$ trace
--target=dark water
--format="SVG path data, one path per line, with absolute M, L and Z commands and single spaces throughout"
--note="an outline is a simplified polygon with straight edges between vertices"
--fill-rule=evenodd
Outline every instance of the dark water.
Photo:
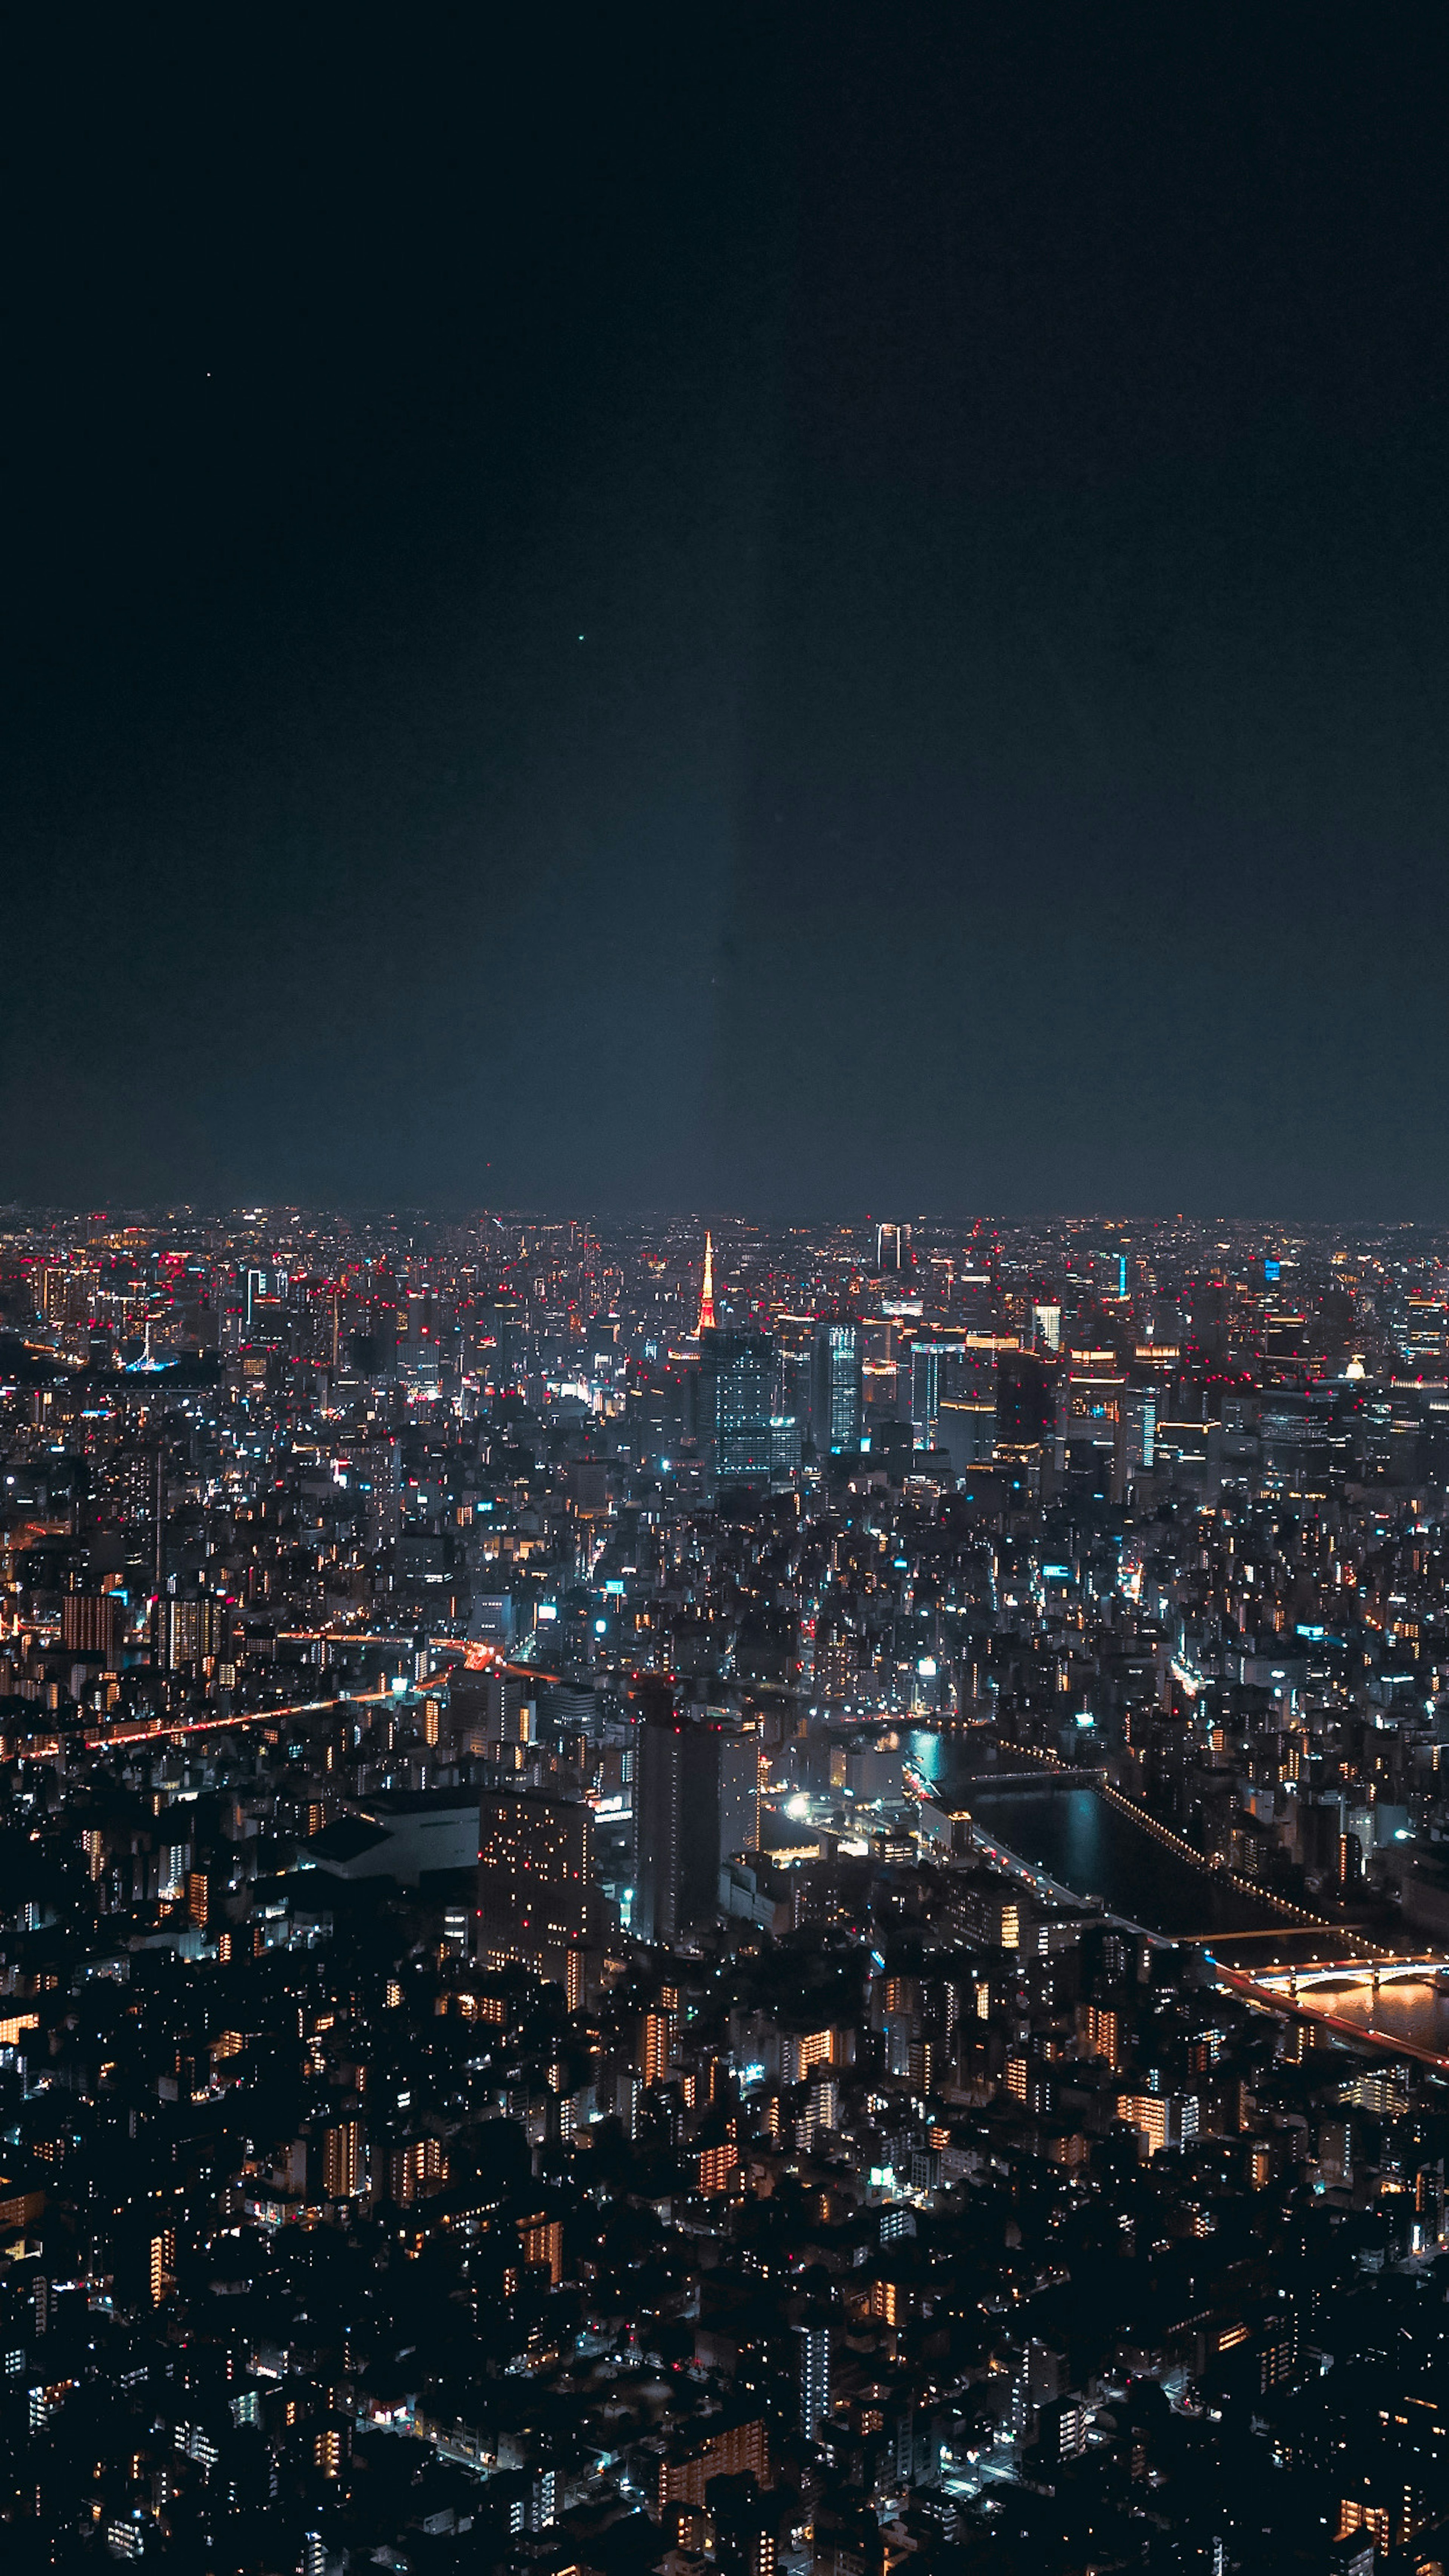
M 993 1790 L 978 1784 L 948 1740 L 920 1733 L 910 1739 L 913 1766 L 954 1805 L 964 1806 L 1004 1846 L 1081 1895 L 1100 1896 L 1108 1910 L 1169 1937 L 1208 1936 L 1272 1929 L 1284 1938 L 1223 1953 L 1241 1967 L 1267 1966 L 1279 1957 L 1335 1956 L 1330 1936 L 1295 1935 L 1276 1911 L 1224 1882 L 1220 1874 L 1183 1861 L 1090 1788 Z M 1383 2045 L 1398 2039 L 1449 2058 L 1449 2000 L 1430 1979 L 1384 1976 L 1377 1997 L 1360 1981 L 1303 1989 L 1331 2012 Z
M 1380 2040 L 1401 2038 L 1449 2059 L 1449 1999 L 1428 1980 L 1385 1977 L 1376 1996 L 1359 1982 L 1317 1989 L 1319 2001 L 1343 2021 L 1367 2032 L 1372 2030 Z
M 912 1738 L 912 1758 L 922 1775 L 970 1812 L 1009 1848 L 1079 1894 L 1100 1896 L 1108 1910 L 1172 1937 L 1254 1930 L 1282 1922 L 1273 1909 L 1225 1884 L 1220 1874 L 1186 1863 L 1090 1789 L 978 1791 L 966 1771 L 953 1763 L 951 1745 L 921 1734 Z

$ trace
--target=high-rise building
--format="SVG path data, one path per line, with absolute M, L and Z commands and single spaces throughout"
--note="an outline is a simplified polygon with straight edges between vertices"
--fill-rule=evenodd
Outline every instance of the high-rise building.
M 123 1604 L 111 1593 L 74 1592 L 65 1594 L 62 1601 L 62 1641 L 67 1650 L 77 1654 L 101 1656 L 108 1665 L 115 1663 L 121 1637 Z
M 822 1320 L 815 1331 L 812 1354 L 812 1415 L 815 1446 L 821 1453 L 838 1454 L 859 1448 L 863 1416 L 861 1335 L 859 1325 L 850 1318 Z
M 809 1348 L 792 1347 L 788 1339 L 777 1343 L 772 1442 L 773 1471 L 777 1476 L 792 1473 L 800 1464 L 804 1443 L 809 1434 L 811 1414 L 811 1368 Z
M 138 1553 L 144 1548 L 149 1576 L 154 1587 L 159 1589 L 164 1570 L 166 1508 L 164 1451 L 159 1442 L 136 1446 L 123 1459 L 120 1478 L 120 1499 L 128 1531 L 133 1532 Z
M 156 1647 L 158 1663 L 167 1671 L 197 1669 L 211 1658 L 224 1656 L 230 1632 L 226 1605 L 212 1595 L 200 1594 L 176 1596 L 166 1594 L 156 1603 Z
M 719 1863 L 760 1848 L 760 1741 L 756 1733 L 715 1728 L 718 1771 Z
M 699 1427 L 708 1473 L 719 1484 L 768 1484 L 772 1468 L 775 1379 L 775 1348 L 767 1336 L 754 1332 L 705 1329 L 700 1334 Z
M 768 2420 L 764 2412 L 741 2407 L 710 2426 L 683 2433 L 657 2463 L 657 2510 L 661 2521 L 673 2502 L 704 2506 L 711 2480 L 749 2476 L 759 2488 L 773 2484 Z
M 354 2197 L 361 2190 L 362 2174 L 363 2135 L 360 2120 L 349 2118 L 328 2126 L 323 2133 L 322 2150 L 322 2183 L 324 2195 L 329 2201 Z
M 1011 1455 L 1040 1446 L 1050 1436 L 1055 1420 L 1054 1380 L 1045 1366 L 1035 1356 L 1017 1350 L 1000 1354 L 997 1381 L 997 1449 Z
M 973 1393 L 957 1399 L 942 1399 L 936 1422 L 936 1443 L 947 1451 L 953 1470 L 959 1478 L 971 1467 L 990 1463 L 996 1455 L 997 1412 L 994 1391 L 984 1395 Z
M 661 2008 L 644 2014 L 640 2027 L 639 2064 L 642 2081 L 646 2087 L 666 2082 L 669 2073 L 675 2040 L 675 2015 Z
M 803 2324 L 796 2328 L 797 2356 L 797 2375 L 800 2429 L 807 2439 L 814 2440 L 822 2422 L 829 2416 L 831 2405 L 831 2329 L 827 2323 Z
M 588 1945 L 594 1922 L 590 1840 L 591 1811 L 584 1801 L 540 1789 L 485 1791 L 480 1802 L 478 1950 L 481 1959 L 495 1965 L 514 1958 L 535 1966 L 544 1976 L 568 1983 L 570 1953 Z
M 524 2265 L 546 2270 L 551 2286 L 557 2286 L 562 2278 L 563 2260 L 563 2230 L 561 2221 L 544 2211 L 516 2221 Z
M 1119 1481 L 1126 1482 L 1137 1469 L 1150 1469 L 1154 1466 L 1158 1396 L 1156 1388 L 1129 1387 L 1123 1391 L 1119 1403 L 1116 1430 L 1116 1462 Z
M 707 1712 L 693 1715 L 675 1708 L 672 1691 L 658 1685 L 646 1694 L 634 1751 L 634 1892 L 630 1928 L 643 1940 L 672 1943 L 690 1926 L 713 1920 L 718 1902 L 721 1860 L 758 1845 L 758 1741 Z
M 407 2206 L 441 2188 L 447 2179 L 447 2159 L 441 2143 L 436 2136 L 430 2134 L 409 2140 L 392 2151 L 388 2160 L 388 2196 L 400 2207 Z
M 688 1924 L 712 1917 L 717 1900 L 718 1864 L 717 1808 L 709 1795 L 715 1748 L 708 1731 L 680 1718 L 667 1721 L 651 1716 L 640 1729 L 635 1751 L 634 1812 L 635 1846 L 632 1930 L 645 1940 L 673 1943 Z
M 936 1444 L 941 1405 L 959 1396 L 966 1381 L 964 1368 L 965 1344 L 959 1337 L 950 1340 L 927 1336 L 916 1340 L 911 1351 L 911 1423 L 916 1446 L 929 1448 Z
M 1037 1302 L 1032 1308 L 1033 1338 L 1053 1356 L 1059 1351 L 1061 1343 L 1062 1311 L 1060 1304 L 1055 1302 Z
M 360 1500 L 365 1543 L 370 1551 L 395 1543 L 401 1528 L 401 1463 L 397 1440 L 385 1437 L 367 1443 L 357 1453 L 351 1471 Z

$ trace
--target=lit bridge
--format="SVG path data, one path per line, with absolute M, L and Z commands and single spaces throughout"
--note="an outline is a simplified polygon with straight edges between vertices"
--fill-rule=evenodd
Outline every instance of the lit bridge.
M 1442 1954 L 1423 1957 L 1385 1955 L 1240 1968 L 1219 1956 L 1219 1944 L 1204 1942 L 1203 1954 L 1223 1982 L 1248 2000 L 1321 2026 L 1342 2039 L 1401 2057 L 1405 2055 L 1449 2073 L 1449 1959 Z

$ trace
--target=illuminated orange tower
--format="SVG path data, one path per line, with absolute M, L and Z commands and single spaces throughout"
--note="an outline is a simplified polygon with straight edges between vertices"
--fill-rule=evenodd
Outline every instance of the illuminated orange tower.
M 697 1328 L 698 1333 L 716 1328 L 712 1267 L 712 1238 L 707 1229 L 700 1307 Z

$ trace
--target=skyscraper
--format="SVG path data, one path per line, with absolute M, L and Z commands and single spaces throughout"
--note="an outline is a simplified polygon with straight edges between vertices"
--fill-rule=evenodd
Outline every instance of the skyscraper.
M 996 1427 L 998 1451 L 1011 1455 L 1037 1447 L 1049 1436 L 1054 1418 L 1054 1378 L 1038 1358 L 1025 1352 L 1011 1351 L 1001 1354 L 997 1379 Z
M 822 1320 L 816 1327 L 812 1353 L 812 1418 L 815 1447 L 823 1453 L 839 1453 L 859 1447 L 862 1423 L 862 1360 L 860 1327 L 853 1319 Z
M 753 1332 L 706 1329 L 700 1334 L 699 1429 L 708 1472 L 717 1484 L 767 1484 L 771 1473 L 775 1377 L 775 1348 L 767 1336 Z
M 713 1920 L 719 1901 L 720 1861 L 758 1842 L 758 1739 L 735 1731 L 713 1715 L 693 1716 L 676 1708 L 668 1684 L 648 1684 L 634 1750 L 634 1889 L 631 1928 L 642 1939 L 670 1944 L 692 1925 Z
M 593 1922 L 590 1837 L 591 1811 L 584 1801 L 538 1789 L 486 1791 L 481 1799 L 478 1883 L 479 1955 L 486 1961 L 523 1960 L 545 1976 L 568 1983 L 569 1954 L 587 1945 Z
M 962 1390 L 964 1344 L 960 1338 L 944 1340 L 928 1337 L 917 1340 L 911 1349 L 911 1420 L 917 1446 L 934 1446 L 942 1403 L 958 1397 Z

